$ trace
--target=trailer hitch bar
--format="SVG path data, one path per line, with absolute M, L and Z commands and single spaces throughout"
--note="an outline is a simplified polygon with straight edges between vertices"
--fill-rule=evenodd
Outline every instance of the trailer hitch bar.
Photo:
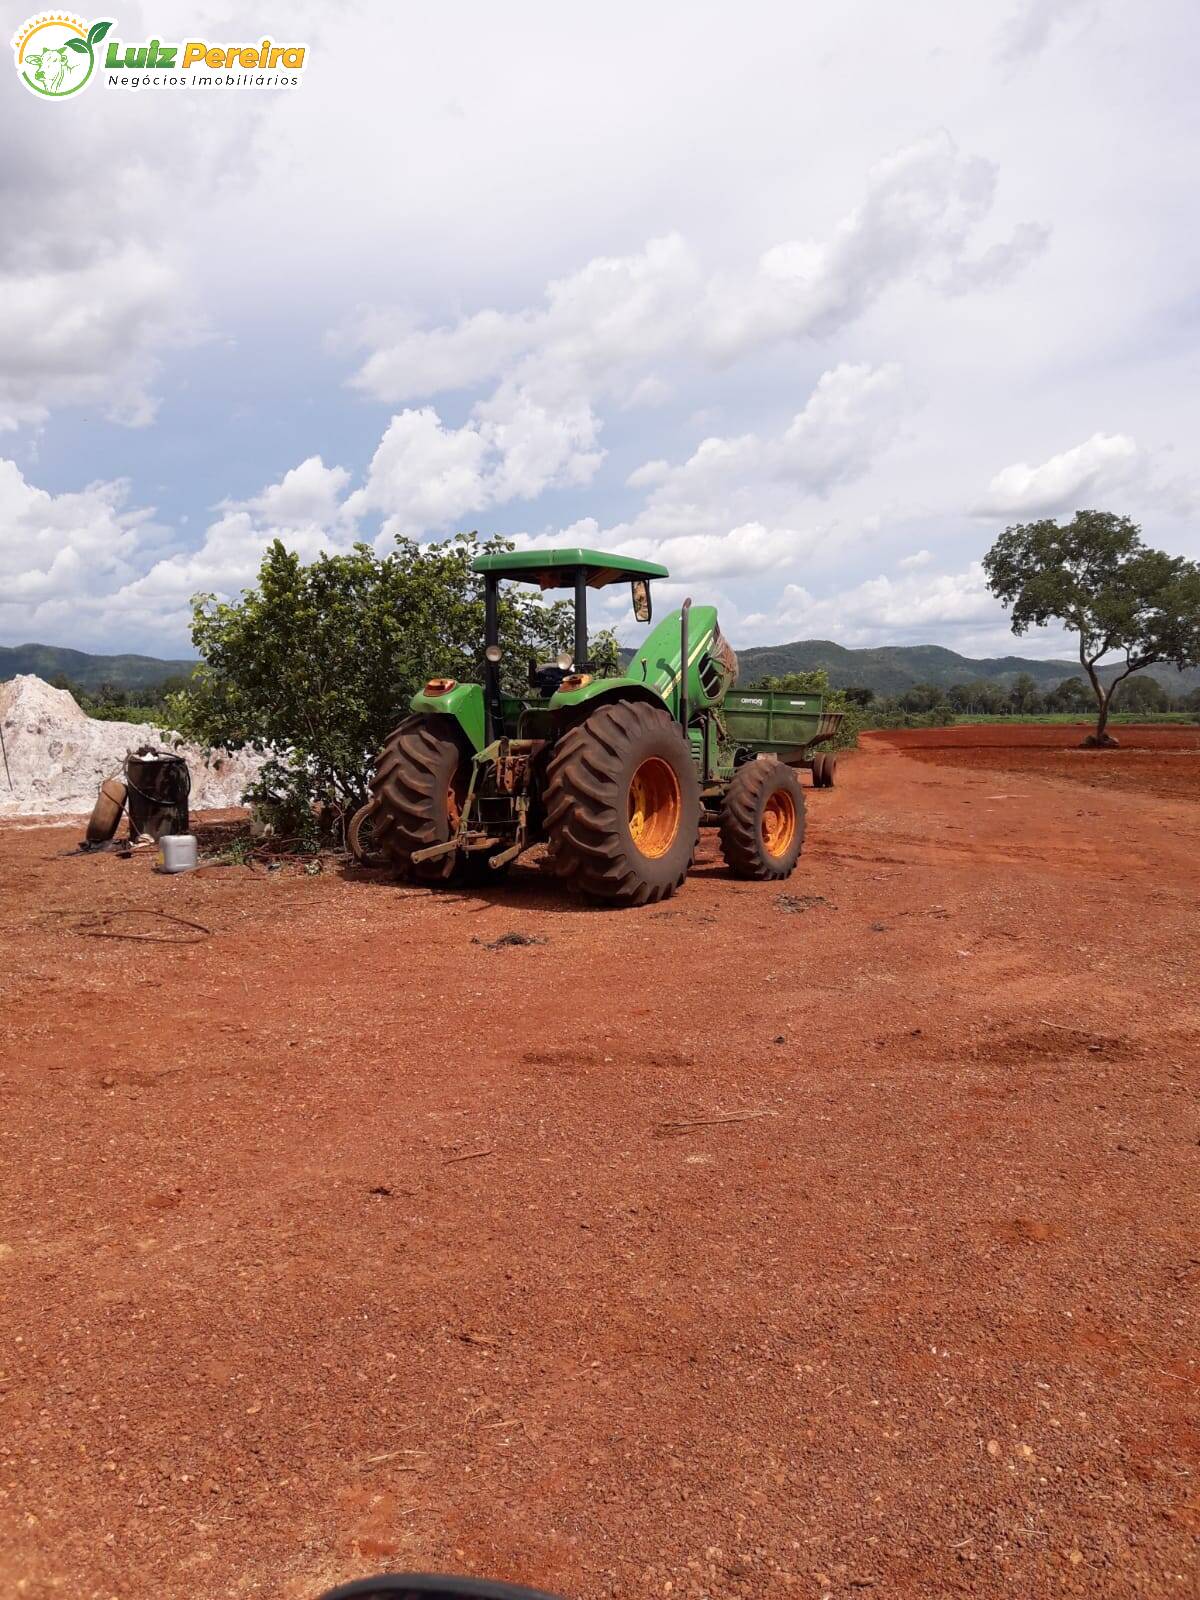
M 414 863 L 418 863 L 441 858 L 460 849 L 471 851 L 493 848 L 503 841 L 497 837 L 486 835 L 474 835 L 462 836 L 457 834 L 448 840 L 413 852 L 409 859 Z

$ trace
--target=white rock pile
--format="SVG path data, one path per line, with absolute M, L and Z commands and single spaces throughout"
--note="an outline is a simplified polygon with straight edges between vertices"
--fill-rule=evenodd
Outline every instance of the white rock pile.
M 119 772 L 126 753 L 148 744 L 176 750 L 186 759 L 191 776 L 190 807 L 195 811 L 240 805 L 244 792 L 260 771 L 263 758 L 246 752 L 232 753 L 179 742 L 176 733 L 150 725 L 96 720 L 88 717 L 68 691 L 57 689 L 30 673 L 0 683 L 0 722 L 7 765 L 0 758 L 0 817 L 90 813 L 102 780 Z

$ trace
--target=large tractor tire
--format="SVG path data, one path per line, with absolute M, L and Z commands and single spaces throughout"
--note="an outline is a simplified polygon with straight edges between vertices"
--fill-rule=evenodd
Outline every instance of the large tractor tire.
M 395 868 L 429 884 L 448 884 L 463 879 L 460 855 L 453 853 L 414 865 L 410 858 L 415 851 L 446 841 L 458 825 L 469 779 L 469 760 L 463 744 L 446 719 L 416 715 L 406 718 L 388 738 L 378 756 L 371 784 L 373 844 Z
M 606 702 L 563 735 L 554 748 L 546 773 L 545 808 L 551 870 L 582 896 L 608 904 L 630 906 L 656 902 L 673 894 L 686 876 L 698 838 L 701 805 L 698 777 L 684 733 L 666 709 L 641 701 Z
M 805 828 L 805 800 L 796 771 L 778 760 L 754 760 L 737 769 L 725 794 L 721 810 L 720 843 L 724 859 L 735 877 L 764 881 L 789 877 L 802 851 Z

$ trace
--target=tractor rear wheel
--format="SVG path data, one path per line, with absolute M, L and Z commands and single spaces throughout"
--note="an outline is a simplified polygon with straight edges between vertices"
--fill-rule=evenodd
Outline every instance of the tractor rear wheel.
M 754 760 L 737 769 L 726 792 L 721 810 L 720 839 L 722 854 L 734 876 L 745 879 L 768 880 L 787 878 L 793 870 L 804 843 L 806 801 L 795 770 L 777 760 Z
M 371 787 L 374 843 L 395 867 L 411 873 L 420 882 L 450 884 L 463 876 L 458 851 L 413 865 L 411 858 L 413 852 L 448 840 L 458 825 L 469 779 L 469 758 L 462 742 L 447 720 L 416 714 L 405 719 L 388 738 L 378 756 Z
M 628 700 L 604 703 L 559 738 L 548 764 L 545 789 L 545 810 L 550 869 L 585 897 L 615 905 L 642 905 L 671 896 L 686 876 L 697 841 L 701 807 L 698 776 L 685 735 L 666 709 L 646 702 Z

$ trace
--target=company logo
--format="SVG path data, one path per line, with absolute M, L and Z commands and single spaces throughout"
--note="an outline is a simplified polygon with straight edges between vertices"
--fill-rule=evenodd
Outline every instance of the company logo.
M 13 40 L 17 71 L 29 91 L 44 97 L 59 99 L 76 93 L 90 82 L 96 66 L 95 48 L 113 25 L 111 21 L 98 21 L 89 27 L 77 17 L 56 12 L 28 19 Z
M 61 99 L 78 92 L 96 76 L 110 87 L 134 89 L 147 88 L 282 87 L 299 85 L 308 47 L 298 43 L 280 44 L 261 36 L 252 43 L 215 44 L 194 38 L 181 43 L 165 43 L 156 38 L 131 44 L 115 37 L 105 38 L 116 25 L 111 19 L 88 24 L 67 13 L 46 13 L 28 20 L 13 39 L 16 68 L 29 91 L 48 99 Z

